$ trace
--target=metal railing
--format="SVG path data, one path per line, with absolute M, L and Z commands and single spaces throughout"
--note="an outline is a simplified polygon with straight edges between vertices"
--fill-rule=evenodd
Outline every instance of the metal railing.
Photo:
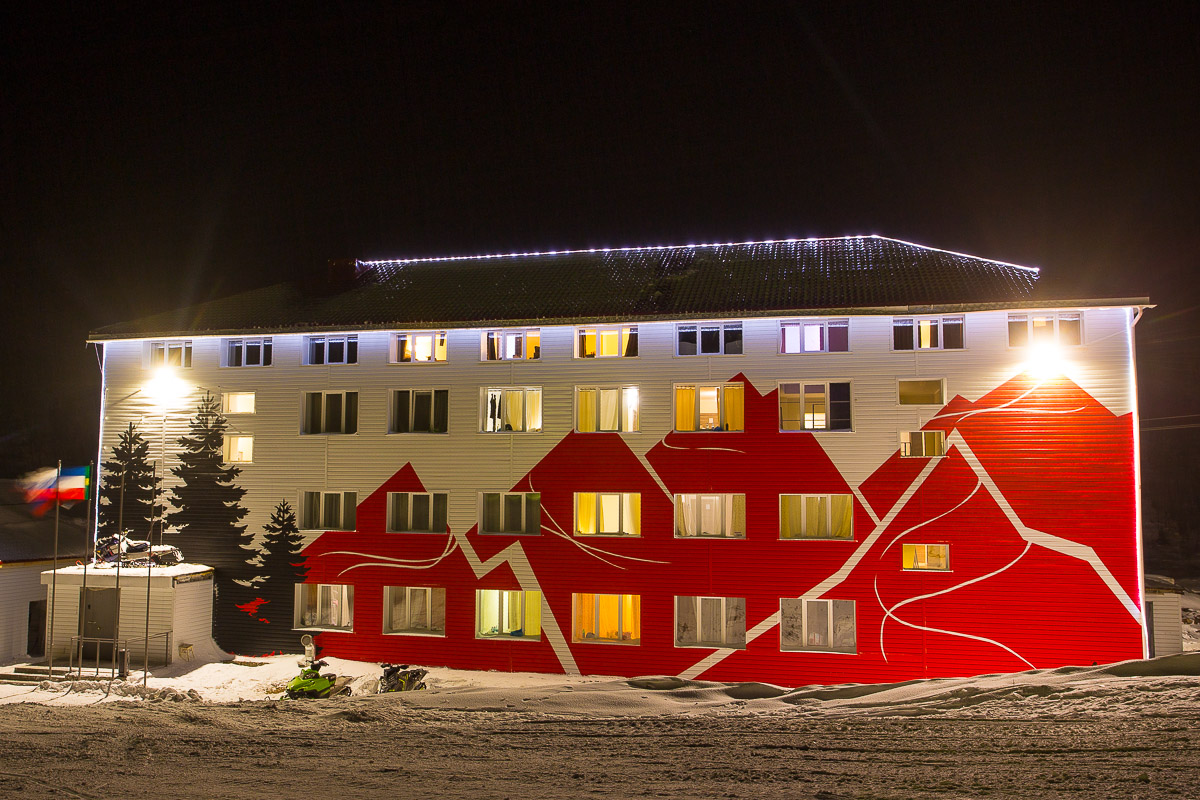
M 78 657 L 78 676 L 82 678 L 85 667 L 84 660 L 84 644 L 95 644 L 95 658 L 94 665 L 86 668 L 92 669 L 97 678 L 100 674 L 102 645 L 109 645 L 110 677 L 125 677 L 128 671 L 129 644 L 143 643 L 143 683 L 145 684 L 149 671 L 149 660 L 152 640 L 163 639 L 163 665 L 170 664 L 172 631 L 164 631 L 147 637 L 127 638 L 72 636 L 68 669 L 68 674 L 76 673 L 76 661 Z

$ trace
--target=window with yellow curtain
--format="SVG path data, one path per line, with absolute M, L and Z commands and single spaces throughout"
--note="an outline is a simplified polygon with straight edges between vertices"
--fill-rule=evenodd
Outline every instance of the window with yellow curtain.
M 484 389 L 481 394 L 482 412 L 482 424 L 481 429 L 485 432 L 539 432 L 542 427 L 542 396 L 541 389 L 537 387 L 493 387 Z
M 628 644 L 640 644 L 640 595 L 576 593 L 573 597 L 573 642 L 602 642 Z
M 481 638 L 505 637 L 514 638 L 540 638 L 541 596 L 540 591 L 498 590 L 476 590 L 476 635 Z
M 640 536 L 640 493 L 576 493 L 576 535 L 629 536 Z
M 699 385 L 691 384 L 675 386 L 675 431 L 744 431 L 744 385 L 740 383 Z
M 948 562 L 948 544 L 903 544 L 902 549 L 902 561 L 903 569 L 912 570 L 945 571 L 949 569 Z
M 780 494 L 780 537 L 784 539 L 842 539 L 849 540 L 853 538 L 853 498 L 851 494 L 817 495 Z

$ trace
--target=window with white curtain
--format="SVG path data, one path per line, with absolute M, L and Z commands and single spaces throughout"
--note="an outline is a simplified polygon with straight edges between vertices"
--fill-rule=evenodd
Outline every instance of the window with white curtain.
M 476 591 L 476 638 L 540 639 L 541 627 L 542 596 L 540 591 L 502 590 L 485 589 Z
M 785 598 L 780 600 L 780 649 L 786 651 L 807 651 L 856 653 L 856 616 L 855 601 L 794 598 Z
M 385 586 L 384 591 L 384 612 L 383 633 L 388 634 L 445 635 L 445 619 L 446 591 L 443 587 Z
M 391 336 L 389 358 L 392 363 L 437 363 L 447 361 L 447 331 L 419 331 L 396 333 Z
M 542 428 L 542 391 L 540 387 L 490 387 L 482 390 L 481 396 L 482 412 L 481 431 L 486 432 L 540 432 Z
M 675 647 L 698 647 L 746 649 L 746 614 L 744 598 L 711 597 L 705 596 L 675 596 Z
M 824 352 L 848 352 L 848 319 L 820 319 L 818 320 L 787 321 L 780 323 L 780 353 L 789 354 Z
M 481 339 L 481 361 L 510 361 L 539 360 L 541 354 L 540 329 L 494 330 L 483 332 Z
M 746 494 L 675 494 L 674 499 L 675 538 L 746 538 L 746 523 L 745 518 Z
M 606 432 L 611 431 L 634 432 L 639 431 L 640 419 L 639 406 L 640 404 L 638 386 L 616 386 L 612 387 L 576 387 L 576 430 L 582 432 Z
M 335 630 L 350 631 L 353 627 L 353 611 L 354 589 L 353 585 L 319 584 L 296 584 L 294 610 L 294 627 L 300 629 Z

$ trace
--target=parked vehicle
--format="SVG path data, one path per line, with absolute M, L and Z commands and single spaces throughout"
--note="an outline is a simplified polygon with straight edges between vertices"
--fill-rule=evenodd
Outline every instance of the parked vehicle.
M 148 563 L 159 566 L 170 566 L 183 562 L 183 555 L 179 549 L 171 545 L 151 545 L 150 541 L 129 539 L 127 535 L 113 535 L 100 540 L 97 545 L 97 556 L 101 562 L 115 563 L 119 560 L 122 565 L 144 566 Z
M 420 690 L 427 688 L 424 679 L 428 673 L 426 669 L 410 668 L 408 664 L 394 665 L 385 663 L 381 664 L 383 675 L 379 683 L 378 693 Z
M 339 680 L 337 675 L 331 673 L 322 674 L 321 669 L 328 666 L 322 659 L 308 664 L 305 660 L 301 662 L 302 668 L 299 675 L 291 680 L 285 689 L 285 696 L 292 699 L 303 698 L 324 698 L 342 695 L 349 695 L 351 691 L 346 678 Z

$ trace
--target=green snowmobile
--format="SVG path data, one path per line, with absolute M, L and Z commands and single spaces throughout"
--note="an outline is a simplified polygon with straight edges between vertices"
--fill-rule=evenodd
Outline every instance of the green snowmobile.
M 347 684 L 349 678 L 343 678 L 339 681 L 338 676 L 331 674 L 321 674 L 320 670 L 328 665 L 322 659 L 302 667 L 300 674 L 289 682 L 285 690 L 285 696 L 292 699 L 301 698 L 324 698 L 351 694 L 350 688 Z

